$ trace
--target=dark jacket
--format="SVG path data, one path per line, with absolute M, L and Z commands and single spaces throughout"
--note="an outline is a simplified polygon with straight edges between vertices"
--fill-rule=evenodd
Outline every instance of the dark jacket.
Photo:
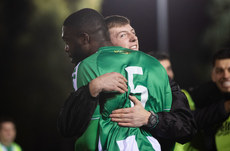
M 230 93 L 221 93 L 219 89 L 217 88 L 216 84 L 212 82 L 209 82 L 190 90 L 190 93 L 195 104 L 196 110 L 195 108 L 194 115 L 198 129 L 198 133 L 191 142 L 192 146 L 201 150 L 210 151 L 215 151 L 216 149 L 215 139 L 215 135 L 218 129 L 227 118 L 228 118 L 229 114 L 225 112 L 224 103 L 225 101 L 230 99 Z
M 148 129 L 152 135 L 158 139 L 161 145 L 162 149 L 162 151 L 167 151 L 172 149 L 176 141 L 182 144 L 183 144 L 191 140 L 194 135 L 196 134 L 197 130 L 196 123 L 194 119 L 193 114 L 189 107 L 188 101 L 185 95 L 181 90 L 179 86 L 175 81 L 171 80 L 170 81 L 170 86 L 172 90 L 172 104 L 171 111 L 169 112 L 161 112 L 157 113 L 159 117 L 159 121 L 158 125 L 154 128 L 152 129 Z

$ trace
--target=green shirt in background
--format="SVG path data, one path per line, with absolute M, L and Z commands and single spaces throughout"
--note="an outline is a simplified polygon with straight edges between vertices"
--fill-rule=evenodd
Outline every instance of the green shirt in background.
M 0 143 L 0 151 L 22 151 L 21 147 L 17 144 L 13 142 L 10 146 L 4 146 L 4 145 Z

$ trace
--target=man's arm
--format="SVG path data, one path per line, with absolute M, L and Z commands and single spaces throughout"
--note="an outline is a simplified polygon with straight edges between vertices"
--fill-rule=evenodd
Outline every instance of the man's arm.
M 183 144 L 190 140 L 195 133 L 196 133 L 197 129 L 196 123 L 192 112 L 189 107 L 188 101 L 185 95 L 181 90 L 178 85 L 175 81 L 171 80 L 170 84 L 172 91 L 172 104 L 171 111 L 169 112 L 163 112 L 157 113 L 159 118 L 159 122 L 158 124 L 155 128 L 150 130 L 151 133 L 157 137 L 165 139 L 171 139 Z
M 207 128 L 216 124 L 220 124 L 226 120 L 230 114 L 230 99 L 228 95 L 226 94 L 221 93 L 213 82 L 209 82 L 192 89 L 191 88 L 189 92 L 195 104 L 194 116 L 199 130 Z
M 87 127 L 95 110 L 99 100 L 98 97 L 92 97 L 89 90 L 89 85 L 87 85 L 80 88 L 76 91 L 71 93 L 69 97 L 67 99 L 59 114 L 58 121 L 58 129 L 61 134 L 62 135 L 66 137 L 73 137 L 71 136 L 79 137 L 83 134 Z
M 80 137 L 84 132 L 87 128 L 93 114 L 98 104 L 99 100 L 99 96 L 100 92 L 109 91 L 116 91 L 120 93 L 124 93 L 124 92 L 128 91 L 126 83 L 127 81 L 120 73 L 112 72 L 113 73 L 108 73 L 98 77 L 93 80 L 87 85 L 80 88 L 76 91 L 70 94 L 70 95 L 62 108 L 58 117 L 58 129 L 63 136 L 70 137 L 74 136 L 76 137 Z
M 211 126 L 216 124 L 220 124 L 222 123 L 229 117 L 230 113 L 229 106 L 230 108 L 230 100 L 221 100 L 218 102 L 216 102 L 206 106 L 207 107 L 200 108 L 196 108 L 196 110 L 194 112 L 194 116 L 197 123 L 197 125 L 198 129 L 202 129 L 207 128 Z
M 144 126 L 144 128 L 148 130 L 153 136 L 158 138 L 174 140 L 181 143 L 184 143 L 190 140 L 193 135 L 195 134 L 196 130 L 196 125 L 191 111 L 189 108 L 188 102 L 186 97 L 179 87 L 175 82 L 171 81 L 170 80 L 170 85 L 172 90 L 172 94 L 173 98 L 171 111 L 169 112 L 161 112 L 157 113 L 159 119 L 159 123 L 153 128 L 147 128 L 145 125 L 147 124 L 150 113 L 143 108 L 141 104 L 135 99 L 137 98 L 129 98 L 134 102 L 135 106 L 131 108 L 120 109 L 113 111 L 111 115 L 112 121 L 117 122 L 121 126 L 135 127 L 139 127 Z

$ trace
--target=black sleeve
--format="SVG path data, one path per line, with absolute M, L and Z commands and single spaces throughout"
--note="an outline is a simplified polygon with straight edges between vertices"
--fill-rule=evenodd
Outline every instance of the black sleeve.
M 210 83 L 206 83 L 198 87 L 191 90 L 190 89 L 190 93 L 194 102 L 196 106 L 196 108 L 194 112 L 194 116 L 197 124 L 198 129 L 203 129 L 217 124 L 221 124 L 223 122 L 228 118 L 229 114 L 225 112 L 224 104 L 225 100 L 229 99 L 229 97 L 227 98 L 224 97 L 224 94 L 221 93 L 213 82 L 208 82 Z
M 170 85 L 172 90 L 172 104 L 171 111 L 169 112 L 161 112 L 157 113 L 159 118 L 159 122 L 155 128 L 149 129 L 150 133 L 155 137 L 160 139 L 164 139 L 178 142 L 183 144 L 190 140 L 197 130 L 195 121 L 192 112 L 189 107 L 188 101 L 185 95 L 181 90 L 178 85 L 175 81 L 170 81 Z
M 221 102 L 214 103 L 206 107 L 202 108 L 196 108 L 196 110 L 194 112 L 194 116 L 197 123 L 198 130 L 199 129 L 201 129 L 206 128 L 211 126 L 209 125 L 214 125 L 220 123 L 221 123 L 226 120 L 229 115 L 225 111 L 224 105 L 224 101 L 219 101 Z
M 98 97 L 95 98 L 91 96 L 89 90 L 89 86 L 87 85 L 80 88 L 76 91 L 71 93 L 61 110 L 58 117 L 58 121 L 57 123 L 58 129 L 61 134 L 62 135 L 68 137 L 73 137 L 71 136 L 79 137 L 83 134 L 88 126 L 89 123 L 98 103 Z

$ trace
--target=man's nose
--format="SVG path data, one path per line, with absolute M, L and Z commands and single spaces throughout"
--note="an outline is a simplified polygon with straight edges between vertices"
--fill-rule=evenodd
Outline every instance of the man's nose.
M 135 34 L 131 34 L 130 39 L 131 42 L 133 42 L 137 41 L 137 36 Z
M 230 71 L 226 70 L 224 72 L 224 77 L 226 78 L 230 78 Z

